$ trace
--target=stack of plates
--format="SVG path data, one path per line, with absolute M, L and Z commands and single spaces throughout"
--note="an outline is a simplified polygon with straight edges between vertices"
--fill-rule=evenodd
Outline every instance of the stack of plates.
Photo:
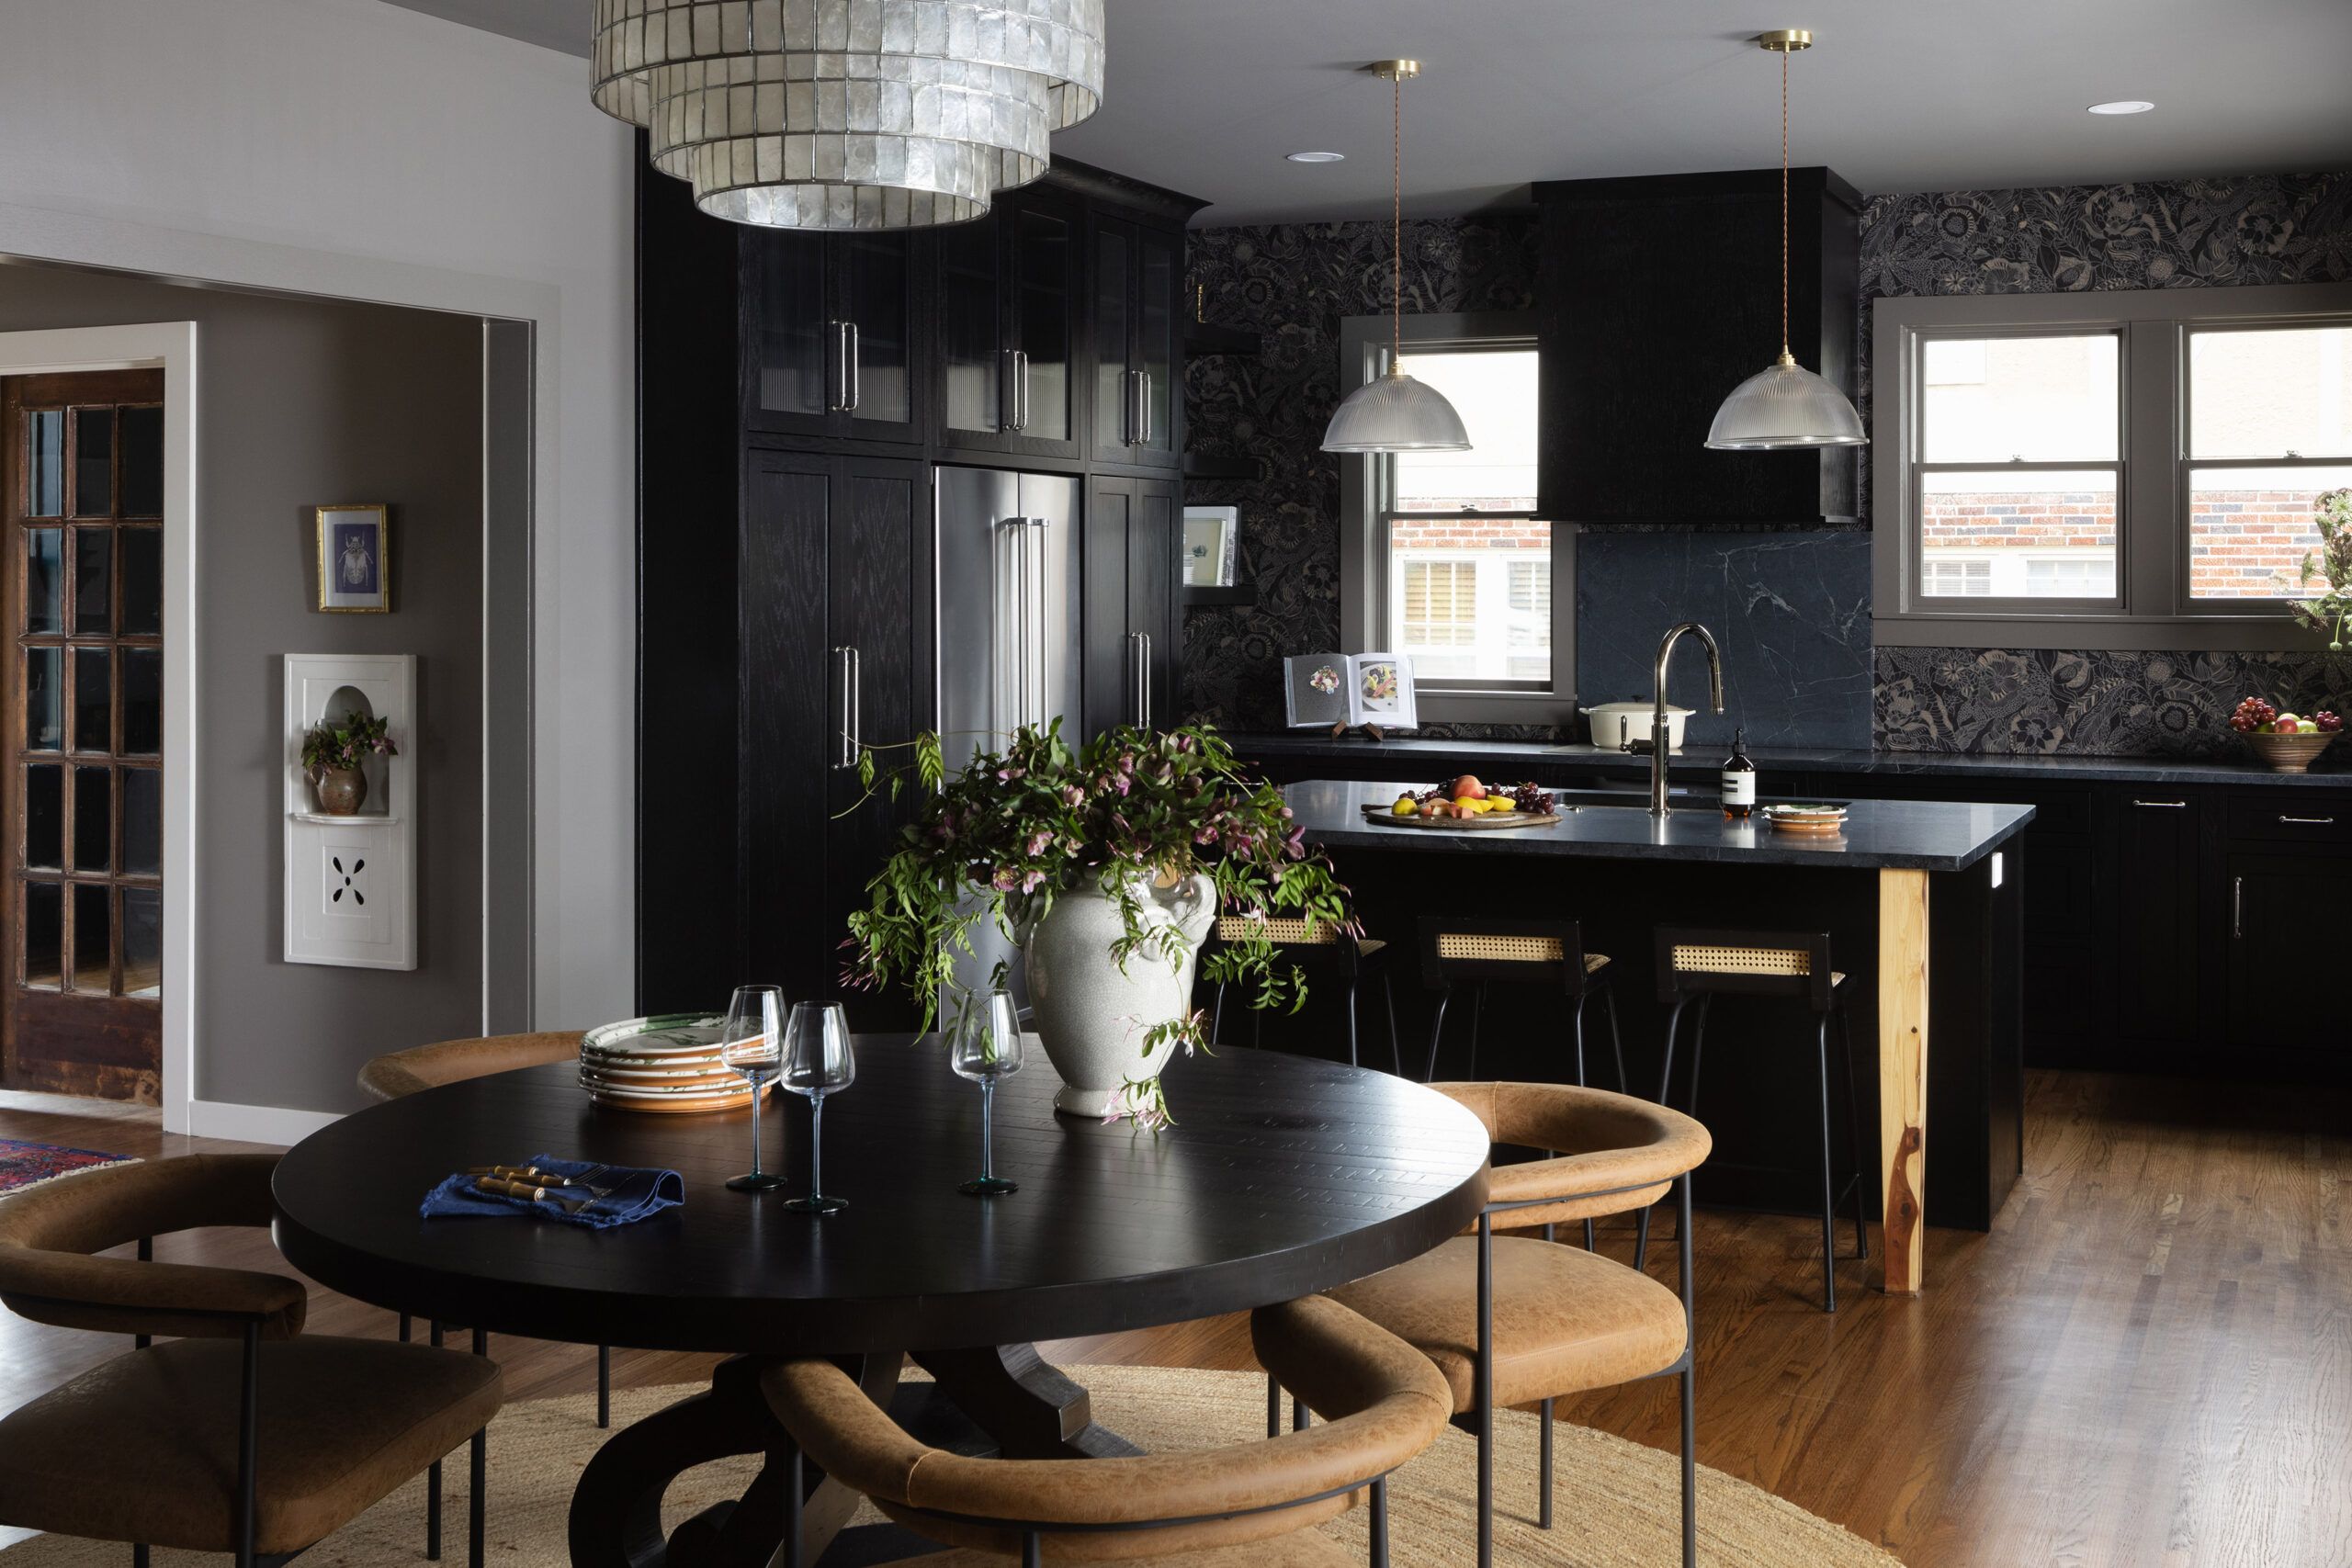
M 627 1020 L 588 1030 L 581 1049 L 580 1081 L 596 1105 L 632 1111 L 679 1113 L 727 1110 L 748 1106 L 752 1097 L 749 1084 L 720 1061 L 718 1050 L 724 1021 L 716 1015 L 677 1014 Z
M 1847 807 L 1834 803 L 1771 803 L 1759 808 L 1767 819 L 1776 829 L 1821 836 L 1834 835 L 1840 832 L 1847 815 Z

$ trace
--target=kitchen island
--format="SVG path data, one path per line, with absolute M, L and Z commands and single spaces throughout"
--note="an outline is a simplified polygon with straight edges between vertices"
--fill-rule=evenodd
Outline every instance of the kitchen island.
M 1878 1190 L 1883 1200 L 1883 1282 L 1889 1292 L 1915 1293 L 1922 1283 L 1926 1221 L 1985 1227 L 2020 1170 L 2020 832 L 2035 814 L 2030 806 L 1852 800 L 1844 832 L 1830 838 L 1796 838 L 1757 820 L 1731 821 L 1709 802 L 1654 819 L 1641 805 L 1566 797 L 1556 824 L 1504 829 L 1431 829 L 1367 820 L 1361 808 L 1427 786 L 1402 782 L 1307 780 L 1283 787 L 1308 842 L 1329 852 L 1375 926 L 1373 934 L 1406 938 L 1399 927 L 1415 913 L 1538 913 L 1586 922 L 1589 946 L 1629 960 L 1617 982 L 1622 996 L 1649 956 L 1648 928 L 1675 919 L 1770 930 L 1827 930 L 1857 987 L 1849 1006 L 1857 1025 L 1875 1014 L 1879 1107 Z M 1940 1141 L 1928 1139 L 1932 1058 Z M 1931 1176 L 1951 1179 L 1956 1190 L 1930 1209 Z

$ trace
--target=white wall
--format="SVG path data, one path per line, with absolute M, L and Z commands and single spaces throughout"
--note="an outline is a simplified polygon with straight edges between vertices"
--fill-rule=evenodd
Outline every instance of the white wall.
M 548 1028 L 626 1015 L 633 996 L 633 564 L 631 145 L 627 129 L 590 107 L 584 62 L 368 0 L 0 0 L 0 254 L 57 259 L 154 274 L 537 321 L 537 489 L 534 526 L 535 1022 Z

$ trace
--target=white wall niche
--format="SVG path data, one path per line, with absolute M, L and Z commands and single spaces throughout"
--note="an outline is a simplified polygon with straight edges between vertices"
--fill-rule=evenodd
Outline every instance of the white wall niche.
M 415 969 L 415 761 L 414 655 L 285 655 L 284 794 L 285 809 L 284 955 L 286 962 L 402 970 Z M 368 787 L 357 813 L 323 814 L 300 761 L 302 736 L 315 724 L 357 713 L 386 719 L 397 754 L 369 759 L 362 765 Z

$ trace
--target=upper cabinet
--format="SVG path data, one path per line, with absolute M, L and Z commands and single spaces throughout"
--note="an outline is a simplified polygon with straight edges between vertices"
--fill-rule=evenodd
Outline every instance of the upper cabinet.
M 941 443 L 953 448 L 1068 458 L 1082 456 L 1077 377 L 1078 288 L 1082 273 L 1083 214 L 1081 206 L 1049 190 L 1031 190 L 1001 198 L 986 220 L 939 231 L 937 244 Z
M 1781 347 L 1781 178 L 1772 171 L 1539 183 L 1541 389 L 1541 514 L 1559 523 L 1724 524 L 1843 524 L 1858 518 L 1858 448 L 1847 447 L 1776 452 L 1713 451 L 1703 444 L 1719 404 L 1740 382 L 1771 365 Z M 1857 322 L 1859 194 L 1824 167 L 1790 171 L 1788 342 L 1798 362 L 1853 395 Z
M 1176 387 L 1183 246 L 1182 230 L 1099 215 L 1092 219 L 1088 321 L 1093 362 L 1091 405 L 1093 456 L 1098 462 L 1173 468 L 1181 461 L 1181 400 Z
M 744 375 L 742 417 L 749 429 L 914 446 L 924 438 L 923 406 L 918 378 L 921 274 L 929 237 L 907 232 L 850 232 L 819 236 L 746 228 L 741 237 Z

